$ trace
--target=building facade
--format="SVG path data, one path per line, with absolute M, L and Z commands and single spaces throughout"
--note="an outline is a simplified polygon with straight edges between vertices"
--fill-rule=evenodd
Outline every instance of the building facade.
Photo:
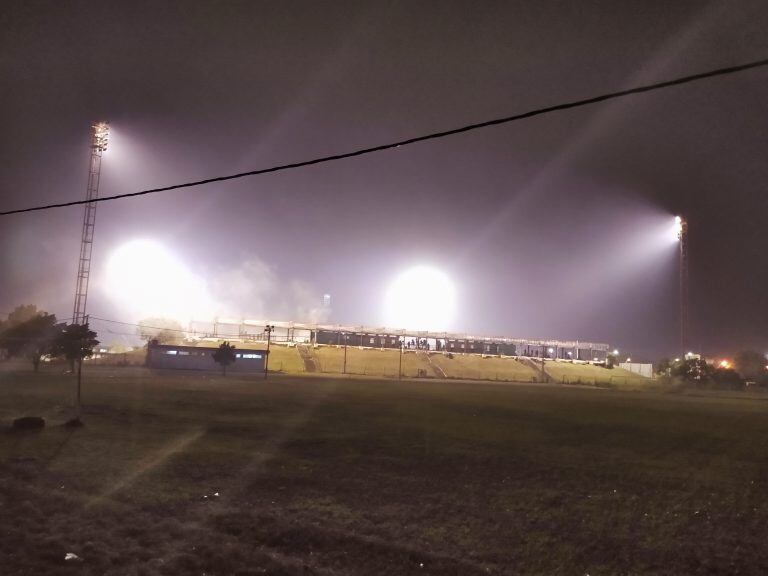
M 148 345 L 146 363 L 149 368 L 166 369 L 208 370 L 221 370 L 221 366 L 212 358 L 218 347 L 202 347 L 167 345 L 151 343 Z M 235 361 L 227 366 L 227 372 L 264 372 L 267 352 L 263 350 L 235 350 Z

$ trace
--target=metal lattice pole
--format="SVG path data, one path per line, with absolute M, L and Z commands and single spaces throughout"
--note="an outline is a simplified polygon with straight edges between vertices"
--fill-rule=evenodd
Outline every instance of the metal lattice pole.
M 679 286 L 680 292 L 680 340 L 681 352 L 683 356 L 687 353 L 689 334 L 689 293 L 688 248 L 688 224 L 685 219 L 680 218 L 678 224 L 679 224 L 680 270 Z
M 89 201 L 98 198 L 102 154 L 107 148 L 109 129 L 108 123 L 102 122 L 92 125 L 91 140 L 91 154 L 86 198 L 89 202 L 85 204 L 75 295 L 73 313 L 73 324 L 82 324 L 86 323 L 86 309 L 91 262 L 97 204 Z

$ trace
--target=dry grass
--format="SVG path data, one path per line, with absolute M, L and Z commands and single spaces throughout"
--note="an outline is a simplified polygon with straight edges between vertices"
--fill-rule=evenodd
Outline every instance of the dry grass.
M 449 378 L 454 378 L 480 380 L 530 382 L 536 381 L 539 375 L 529 367 L 514 358 L 484 357 L 477 355 L 468 355 L 454 354 L 453 358 L 439 353 L 435 353 L 430 356 L 433 363 L 439 366 Z
M 546 371 L 554 381 L 561 383 L 578 384 L 609 385 L 628 388 L 648 386 L 652 381 L 647 378 L 620 368 L 607 369 L 603 367 L 589 364 L 554 361 L 545 361 L 545 367 Z
M 278 575 L 533 574 L 768 574 L 766 483 L 768 476 L 768 404 L 763 397 L 658 394 L 568 387 L 276 377 L 265 382 L 258 377 L 88 367 L 84 390 L 86 427 L 64 428 L 73 379 L 52 372 L 0 372 L 0 421 L 24 414 L 43 414 L 51 425 L 38 434 L 0 433 L 0 563 L 2 574 L 274 574 Z M 83 562 L 65 562 L 66 551 L 82 556 Z
M 380 376 L 394 378 L 398 376 L 400 368 L 400 351 L 388 349 L 372 349 L 353 347 L 347 347 L 347 356 L 346 373 L 356 375 Z M 313 349 L 312 354 L 319 362 L 320 371 L 329 374 L 342 374 L 344 359 L 344 347 L 322 346 Z M 406 377 L 417 377 L 422 370 L 425 375 L 432 377 L 434 376 L 424 355 L 411 351 L 405 351 L 402 358 L 402 374 Z

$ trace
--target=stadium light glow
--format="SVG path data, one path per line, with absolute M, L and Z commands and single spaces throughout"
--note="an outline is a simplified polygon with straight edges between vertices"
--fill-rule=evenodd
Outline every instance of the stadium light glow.
M 102 152 L 107 150 L 109 135 L 109 122 L 99 122 L 93 126 L 94 130 L 93 137 L 93 147 Z
M 213 303 L 202 279 L 194 274 L 163 245 L 155 240 L 130 240 L 112 252 L 106 266 L 103 287 L 109 299 L 125 310 L 135 319 L 150 317 L 162 317 L 169 318 L 185 323 L 194 317 L 209 317 L 213 315 Z
M 449 329 L 455 312 L 456 292 L 453 284 L 448 276 L 440 270 L 429 266 L 421 265 L 409 269 L 398 275 L 390 286 L 385 296 L 385 322 L 391 327 L 427 330 L 444 330 Z
M 685 221 L 680 215 L 675 216 L 671 226 L 670 225 L 668 236 L 671 243 L 677 244 L 681 242 L 684 229 L 685 225 Z

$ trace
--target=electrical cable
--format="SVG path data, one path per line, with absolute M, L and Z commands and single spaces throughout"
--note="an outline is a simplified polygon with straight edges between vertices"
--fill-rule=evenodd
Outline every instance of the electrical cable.
M 517 114 L 414 137 L 394 142 L 327 156 L 233 174 L 139 191 L 91 199 L 41 205 L 0 212 L 1 216 L 100 202 L 104 202 L 199 186 L 224 181 L 288 170 L 360 156 L 430 140 L 437 139 L 492 126 L 504 124 L 554 112 L 585 106 L 631 95 L 654 91 L 718 76 L 722 76 L 760 67 L 768 66 L 768 59 L 762 59 L 734 66 L 720 68 L 656 83 L 644 85 L 592 97 L 540 108 Z

